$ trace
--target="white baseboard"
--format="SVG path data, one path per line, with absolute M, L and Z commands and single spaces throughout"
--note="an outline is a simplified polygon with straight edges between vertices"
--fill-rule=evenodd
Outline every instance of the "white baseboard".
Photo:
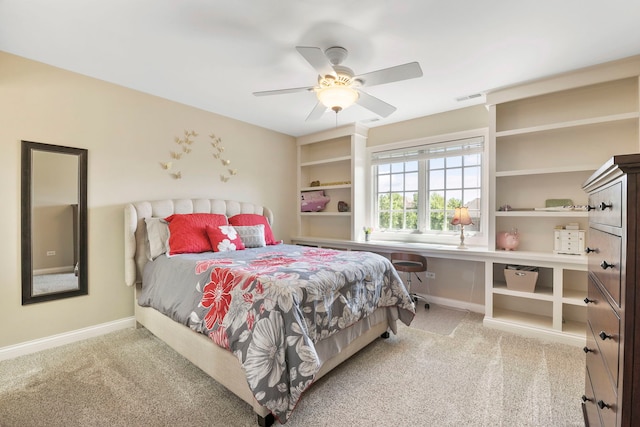
M 485 313 L 485 307 L 484 305 L 453 299 L 431 296 L 424 294 L 418 294 L 425 298 L 427 302 L 452 308 L 460 309 L 478 313 L 483 314 Z M 420 301 L 417 305 L 420 306 Z
M 74 267 L 73 265 L 71 266 L 54 267 L 50 268 L 38 269 L 33 271 L 33 275 L 57 274 L 62 273 L 73 273 L 74 271 Z
M 483 322 L 484 326 L 520 335 L 563 344 L 567 344 L 582 347 L 586 344 L 586 337 L 574 335 L 568 333 L 535 327 L 515 322 L 492 318 L 484 317 Z
M 88 327 L 26 342 L 6 347 L 0 348 L 0 361 L 10 359 L 48 349 L 102 335 L 119 330 L 129 328 L 135 327 L 135 316 Z

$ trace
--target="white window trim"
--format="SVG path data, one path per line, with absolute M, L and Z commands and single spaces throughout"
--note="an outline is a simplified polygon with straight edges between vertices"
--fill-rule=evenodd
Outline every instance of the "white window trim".
M 479 137 L 484 137 L 483 152 L 482 174 L 481 178 L 483 190 L 480 213 L 481 222 L 480 226 L 481 232 L 465 232 L 465 244 L 469 246 L 488 247 L 489 215 L 489 171 L 490 167 L 489 146 L 489 128 L 481 128 L 471 130 L 426 137 L 367 147 L 366 152 L 366 181 L 365 190 L 367 195 L 366 199 L 365 224 L 375 224 L 374 212 L 373 175 L 371 158 L 373 153 L 429 144 L 443 143 L 451 141 Z M 453 235 L 449 232 L 445 232 L 441 235 L 431 233 L 427 234 L 412 232 L 378 232 L 374 231 L 371 239 L 385 241 L 395 241 L 432 244 L 458 245 L 460 240 L 458 232 Z

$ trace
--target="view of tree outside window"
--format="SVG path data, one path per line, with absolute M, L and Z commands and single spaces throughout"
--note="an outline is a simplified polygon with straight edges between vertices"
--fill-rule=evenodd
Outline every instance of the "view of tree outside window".
M 402 156 L 389 156 L 389 163 L 384 162 L 384 157 L 377 158 L 374 164 L 374 184 L 375 192 L 377 226 L 378 230 L 431 233 L 457 232 L 459 227 L 450 225 L 455 207 L 467 206 L 474 223 L 464 229 L 470 231 L 479 231 L 482 190 L 482 143 L 474 150 L 463 150 L 464 147 L 459 144 L 432 151 L 428 155 L 420 154 L 416 155 L 408 149 Z M 401 161 L 407 157 L 422 157 L 417 160 Z

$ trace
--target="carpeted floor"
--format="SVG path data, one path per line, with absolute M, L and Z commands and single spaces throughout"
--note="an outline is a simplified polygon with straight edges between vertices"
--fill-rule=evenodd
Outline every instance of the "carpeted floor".
M 78 279 L 72 271 L 71 273 L 58 273 L 38 275 L 33 275 L 33 295 L 38 295 L 69 290 L 78 289 Z
M 482 327 L 482 315 L 464 312 L 449 334 L 444 327 L 435 332 L 401 326 L 398 335 L 385 340 L 377 340 L 312 386 L 304 395 L 286 426 L 578 426 L 583 425 L 579 402 L 584 388 L 584 354 L 579 348 L 530 339 Z M 255 426 L 256 421 L 251 409 L 144 329 L 130 329 L 11 360 L 0 362 L 0 425 L 4 427 L 23 426 Z M 418 316 L 435 315 L 437 309 Z
M 431 303 L 429 309 L 425 309 L 423 304 L 418 304 L 416 308 L 416 314 L 410 327 L 442 335 L 449 335 L 454 332 L 460 323 L 466 316 L 472 314 L 467 311 L 442 306 Z

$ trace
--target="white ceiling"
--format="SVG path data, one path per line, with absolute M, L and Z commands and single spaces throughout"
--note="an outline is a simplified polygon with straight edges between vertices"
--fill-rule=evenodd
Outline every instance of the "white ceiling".
M 373 127 L 485 102 L 483 97 L 460 103 L 456 98 L 624 57 L 640 54 L 640 0 L 252 0 L 0 0 L 0 50 L 298 137 L 340 125 L 357 121 Z M 359 74 L 418 60 L 425 75 L 421 78 L 367 88 L 367 92 L 397 107 L 397 111 L 385 119 L 371 121 L 377 117 L 356 104 L 337 115 L 329 110 L 319 121 L 304 122 L 316 102 L 314 94 L 308 92 L 262 97 L 251 95 L 255 91 L 315 85 L 317 74 L 294 48 L 300 46 L 330 47 L 336 45 L 346 47 L 350 53 L 344 64 Z

